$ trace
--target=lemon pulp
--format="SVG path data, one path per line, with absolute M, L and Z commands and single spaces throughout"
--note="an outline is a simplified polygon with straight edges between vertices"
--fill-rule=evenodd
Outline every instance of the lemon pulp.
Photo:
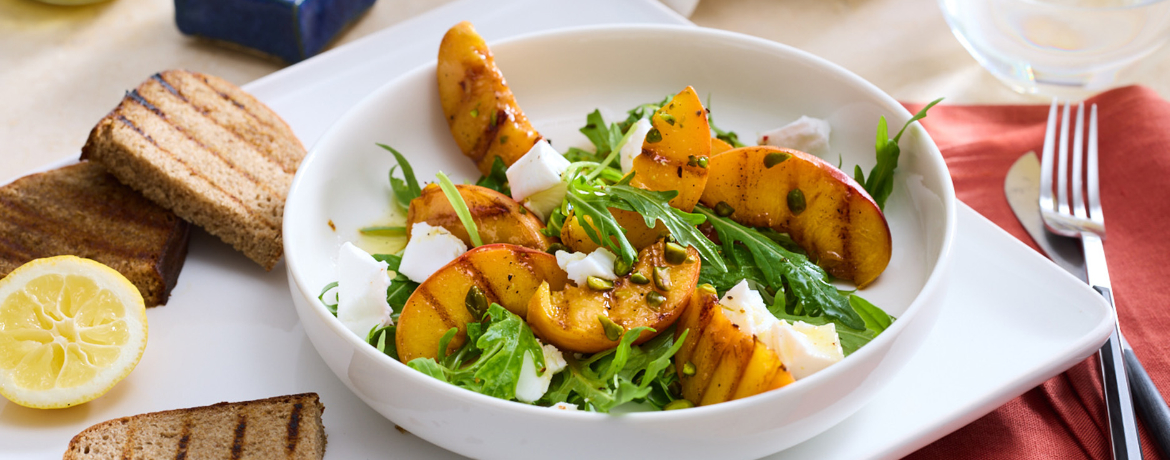
M 104 393 L 133 369 L 140 357 L 145 344 L 146 324 L 142 299 L 136 288 L 117 272 L 96 262 L 69 256 L 35 260 L 18 269 L 0 282 L 0 393 L 19 404 L 34 407 L 65 407 L 86 402 Z

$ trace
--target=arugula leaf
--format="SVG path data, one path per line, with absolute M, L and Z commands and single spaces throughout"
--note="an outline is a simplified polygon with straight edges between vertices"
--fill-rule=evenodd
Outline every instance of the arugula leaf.
M 770 286 L 782 286 L 786 284 L 800 301 L 810 316 L 824 315 L 854 329 L 864 329 L 865 322 L 850 305 L 847 298 L 828 282 L 828 276 L 823 269 L 809 261 L 806 256 L 789 251 L 759 232 L 728 219 L 720 217 L 706 207 L 696 206 L 695 211 L 706 216 L 723 244 L 725 254 L 734 252 L 735 243 L 741 243 L 750 253 L 755 263 Z
M 394 359 L 399 360 L 396 347 L 396 326 L 392 324 L 380 328 L 376 327 L 371 330 L 366 341 L 375 348 Z
M 545 368 L 543 351 L 531 329 L 523 319 L 497 304 L 492 304 L 487 313 L 492 323 L 477 340 L 475 345 L 482 350 L 482 355 L 474 365 L 479 368 L 474 375 L 475 379 L 484 382 L 480 393 L 504 399 L 513 399 L 522 366 L 524 354 L 530 351 L 537 369 Z
M 776 307 L 770 309 L 777 318 L 791 322 L 800 321 L 815 325 L 834 323 L 838 334 L 844 355 L 848 356 L 875 338 L 892 323 L 893 318 L 880 309 L 864 299 L 856 295 L 849 295 L 849 301 L 852 307 L 860 313 L 865 323 L 865 328 L 859 329 L 850 327 L 839 321 L 823 316 L 817 316 L 801 315 L 788 312 L 782 307 Z
M 886 201 L 893 190 L 893 175 L 898 163 L 901 148 L 897 145 L 901 136 L 911 123 L 926 117 L 929 109 L 944 99 L 939 98 L 926 105 L 917 113 L 909 119 L 894 138 L 888 138 L 887 122 L 884 117 L 880 117 L 876 134 L 876 143 L 875 147 L 877 162 L 866 179 L 860 166 L 855 166 L 854 172 L 855 180 L 865 188 L 882 210 Z
M 658 111 L 662 107 L 670 102 L 675 95 L 667 94 L 664 99 L 656 103 L 641 104 L 627 111 L 627 119 L 616 124 L 622 133 L 626 133 L 632 125 L 642 118 L 648 118 Z
M 496 156 L 493 161 L 489 175 L 480 178 L 476 183 L 476 185 L 489 188 L 508 196 L 511 196 L 510 188 L 506 174 L 507 168 L 501 157 Z
M 592 241 L 609 249 L 616 254 L 620 256 L 622 260 L 632 265 L 637 257 L 637 252 L 626 238 L 620 225 L 609 210 L 613 200 L 601 187 L 586 181 L 582 177 L 578 177 L 570 183 L 566 197 L 578 219 L 581 219 L 581 226 Z
M 426 358 L 417 358 L 406 364 L 411 367 L 435 378 L 482 394 L 509 400 L 514 399 L 516 386 L 520 373 L 525 353 L 531 353 L 537 368 L 543 368 L 545 364 L 543 351 L 525 320 L 494 303 L 489 308 L 483 323 L 471 323 L 467 325 L 467 340 L 461 348 L 451 355 L 441 354 L 438 359 Z M 448 343 L 458 329 L 452 328 L 440 343 L 439 351 L 445 351 Z
M 647 328 L 634 328 L 625 333 L 617 347 L 579 360 L 569 353 L 565 356 L 568 366 L 565 372 L 555 376 L 550 389 L 538 403 L 542 405 L 551 405 L 561 401 L 573 403 L 589 410 L 604 412 L 627 402 L 644 400 L 660 408 L 678 397 L 666 387 L 677 377 L 673 374 L 671 359 L 681 346 L 686 333 L 676 342 L 672 330 L 665 331 L 641 346 L 632 346 L 633 341 Z
M 339 283 L 335 281 L 326 285 L 322 290 L 318 297 L 321 302 L 326 306 L 327 310 L 335 316 L 337 316 L 337 310 L 338 304 L 336 295 L 334 298 L 334 302 L 331 303 L 325 300 L 327 293 L 334 289 L 338 287 Z
M 415 175 L 412 167 L 402 154 L 393 148 L 385 144 L 377 143 L 378 146 L 391 152 L 396 158 L 397 164 L 390 169 L 389 174 L 389 180 L 396 199 L 399 205 L 404 209 L 409 207 L 410 201 L 421 195 L 421 189 Z M 394 170 L 400 166 L 405 180 L 394 177 Z
M 388 266 L 388 270 L 395 271 L 395 276 L 392 280 L 387 290 L 387 301 L 393 311 L 391 318 L 396 323 L 407 301 L 414 291 L 418 288 L 419 284 L 411 280 L 404 275 L 398 272 L 402 258 L 400 255 L 387 254 L 372 254 L 375 260 L 386 262 Z
M 446 175 L 440 171 L 437 175 L 440 187 L 451 204 L 454 210 L 467 231 L 474 247 L 478 247 L 484 245 L 478 231 L 477 226 L 464 200 L 456 187 Z
M 622 139 L 623 132 L 616 124 L 608 125 L 607 126 L 599 110 L 595 110 L 587 116 L 587 124 L 578 130 L 589 139 L 596 149 L 596 157 L 603 157 L 614 151 Z
M 620 183 L 606 187 L 606 193 L 615 198 L 611 203 L 617 208 L 635 212 L 643 216 L 647 227 L 653 228 L 656 221 L 662 221 L 673 237 L 682 244 L 695 247 L 707 264 L 712 264 L 720 271 L 726 271 L 726 267 L 714 243 L 695 227 L 707 220 L 701 215 L 684 212 L 669 205 L 669 201 L 678 195 L 678 191 L 651 191 L 627 185 L 628 179 Z

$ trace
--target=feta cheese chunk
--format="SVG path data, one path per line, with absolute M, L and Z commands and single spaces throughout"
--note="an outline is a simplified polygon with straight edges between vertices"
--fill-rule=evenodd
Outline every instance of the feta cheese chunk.
M 561 182 L 561 176 L 569 166 L 570 162 L 554 149 L 547 141 L 542 139 L 535 144 L 530 150 L 507 169 L 506 173 L 510 186 L 513 200 L 520 201 L 539 192 L 549 189 Z
M 798 320 L 790 327 L 786 321 L 780 321 L 781 329 L 778 354 L 783 362 L 795 379 L 799 380 L 815 373 L 844 358 L 843 353 L 833 322 L 818 327 Z
M 819 327 L 800 321 L 790 324 L 786 321 L 777 319 L 768 309 L 759 293 L 749 288 L 746 281 L 742 281 L 726 292 L 720 302 L 724 315 L 742 331 L 752 334 L 762 343 L 777 354 L 795 379 L 799 380 L 843 359 L 843 352 L 833 322 Z
M 575 404 L 564 402 L 559 402 L 549 407 L 552 409 L 562 410 L 569 411 L 574 411 L 578 410 L 578 406 Z
M 727 291 L 719 302 L 724 314 L 730 322 L 738 326 L 740 330 L 757 336 L 761 333 L 771 328 L 772 324 L 778 321 L 767 308 L 761 295 L 749 287 L 746 280 L 741 280 L 738 284 Z
M 589 254 L 578 252 L 570 253 L 566 251 L 557 251 L 555 255 L 559 266 L 567 273 L 569 279 L 573 281 L 579 286 L 585 286 L 588 276 L 594 276 L 609 280 L 614 280 L 618 278 L 614 271 L 614 264 L 616 260 L 616 256 L 606 248 L 602 247 L 595 250 Z
M 413 224 L 409 241 L 403 253 L 399 272 L 416 282 L 422 283 L 436 271 L 468 250 L 464 242 L 444 228 L 431 226 L 425 222 L 418 222 Z
M 831 132 L 831 128 L 828 122 L 824 120 L 805 116 L 801 116 L 798 120 L 776 129 L 761 133 L 758 144 L 794 149 L 822 157 L 829 153 L 829 140 Z
M 391 282 L 387 263 L 375 260 L 371 255 L 347 241 L 340 248 L 337 261 L 338 279 L 338 294 L 337 317 L 346 327 L 364 340 L 373 328 L 391 324 L 391 308 L 386 299 L 388 288 Z
M 638 120 L 635 124 L 631 126 L 627 132 L 627 141 L 622 146 L 620 150 L 620 160 L 621 168 L 624 173 L 628 173 L 632 171 L 634 158 L 641 154 L 646 136 L 652 127 L 651 122 L 647 119 L 643 118 Z
M 519 377 L 517 381 L 515 394 L 518 400 L 529 403 L 536 401 L 547 392 L 553 375 L 567 368 L 567 363 L 560 351 L 554 346 L 541 343 L 542 352 L 544 356 L 545 366 L 543 373 L 538 373 L 535 364 L 535 359 L 530 351 L 525 352 Z

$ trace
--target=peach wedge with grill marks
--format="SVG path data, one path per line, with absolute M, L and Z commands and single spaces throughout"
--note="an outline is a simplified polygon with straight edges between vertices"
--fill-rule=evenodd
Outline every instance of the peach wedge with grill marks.
M 439 47 L 437 66 L 437 79 L 441 106 L 453 137 L 464 154 L 476 163 L 482 174 L 489 175 L 495 158 L 500 157 L 508 167 L 526 153 L 541 137 L 521 110 L 486 44 L 470 23 L 465 21 L 451 28 L 444 36 Z
M 714 208 L 722 201 L 734 210 L 730 217 L 743 225 L 768 228 L 786 233 L 809 254 L 810 258 L 835 277 L 851 281 L 860 288 L 869 284 L 883 272 L 892 257 L 892 241 L 890 231 L 882 211 L 862 186 L 834 166 L 819 158 L 803 152 L 766 146 L 736 148 L 711 158 L 709 165 L 710 173 L 701 201 L 707 207 Z
M 640 251 L 638 260 L 630 274 L 613 281 L 612 289 L 600 290 L 585 286 L 566 285 L 562 291 L 551 285 L 541 285 L 530 301 L 526 319 L 536 335 L 546 342 L 565 350 L 586 353 L 594 353 L 612 348 L 618 344 L 619 335 L 607 335 L 603 321 L 607 321 L 622 332 L 638 327 L 651 327 L 657 332 L 644 331 L 634 344 L 648 340 L 674 323 L 686 305 L 698 280 L 700 265 L 698 252 L 693 248 L 687 248 L 687 260 L 677 264 L 665 261 L 664 242 L 660 241 Z M 655 280 L 654 268 L 659 270 L 660 280 Z
M 484 244 L 507 243 L 544 251 L 555 241 L 539 232 L 545 226 L 532 212 L 506 195 L 485 187 L 460 184 L 456 187 L 468 208 Z M 448 199 L 437 184 L 429 184 L 422 191 L 421 195 L 410 202 L 407 219 L 407 235 L 416 222 L 425 222 L 431 225 L 445 228 L 470 247 L 471 241 L 465 228 Z
M 567 276 L 559 267 L 554 256 L 538 250 L 507 244 L 492 244 L 474 248 L 438 270 L 419 286 L 408 300 L 399 318 L 396 334 L 396 344 L 400 359 L 405 364 L 416 358 L 436 358 L 441 337 L 453 327 L 458 328 L 458 334 L 448 345 L 448 353 L 457 349 L 466 341 L 466 326 L 473 318 L 467 307 L 467 293 L 474 286 L 484 294 L 488 304 L 495 303 L 522 317 L 526 316 L 529 300 L 541 285 L 545 283 L 558 289 L 564 288 Z
M 708 405 L 747 397 L 784 386 L 794 381 L 777 354 L 752 336 L 736 327 L 723 313 L 713 289 L 698 288 L 691 298 L 690 303 L 676 325 L 676 337 L 681 336 L 684 331 L 689 331 L 674 359 L 681 386 L 683 397 L 697 405 Z

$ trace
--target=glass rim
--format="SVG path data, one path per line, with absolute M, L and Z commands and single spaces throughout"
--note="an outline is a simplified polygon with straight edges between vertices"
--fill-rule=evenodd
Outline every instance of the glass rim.
M 1118 10 L 1133 9 L 1145 7 L 1160 3 L 1170 2 L 1170 0 L 1143 0 L 1132 4 L 1111 6 L 1097 6 L 1075 5 L 1066 4 L 1054 2 L 1050 0 L 1013 0 L 1017 2 L 1030 4 L 1047 7 L 1051 7 L 1070 10 L 1097 11 Z

